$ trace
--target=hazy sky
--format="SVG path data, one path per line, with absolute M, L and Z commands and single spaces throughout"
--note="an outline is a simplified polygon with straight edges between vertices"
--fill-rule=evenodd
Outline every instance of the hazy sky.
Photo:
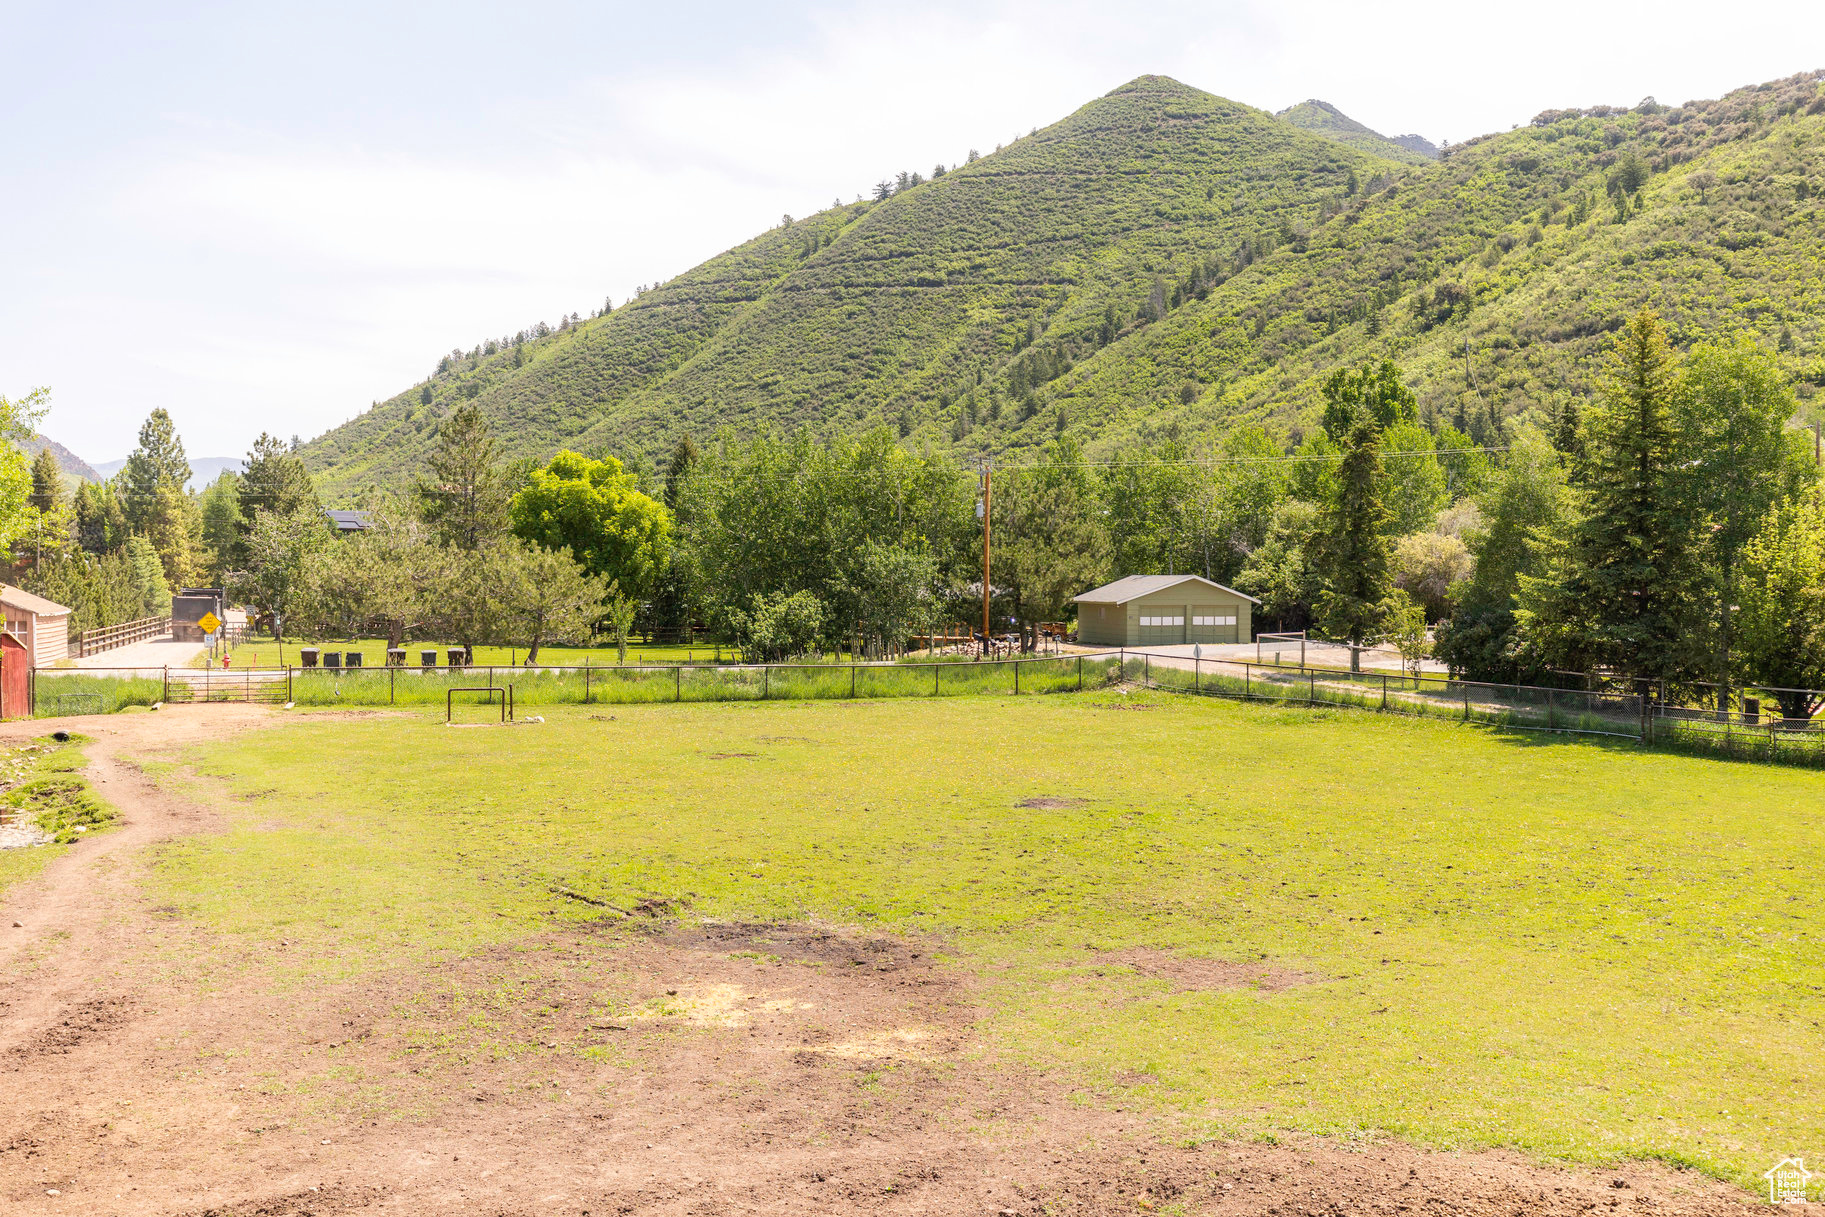
M 170 409 L 192 456 L 239 454 L 260 430 L 312 437 L 425 376 L 443 352 L 626 297 L 636 285 L 667 278 L 776 222 L 851 198 L 891 172 L 949 162 L 1055 120 L 1137 74 L 1158 73 L 1269 110 L 1319 96 L 1380 131 L 1455 140 L 1512 126 L 1549 107 L 1689 100 L 1820 66 L 1825 59 L 1825 5 L 1773 2 L 1720 11 L 1715 4 L 1212 3 L 700 4 L 247 4 L 0 3 L 0 394 L 53 386 L 47 433 L 94 462 L 125 455 L 150 408 Z

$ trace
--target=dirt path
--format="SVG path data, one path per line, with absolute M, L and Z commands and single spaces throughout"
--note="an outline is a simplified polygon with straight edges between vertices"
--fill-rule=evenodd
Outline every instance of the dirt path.
M 1195 1143 L 1172 1113 L 1087 1085 L 1081 1078 L 1000 1060 L 978 1030 L 982 1015 L 968 973 L 933 963 L 919 945 L 808 925 L 690 926 L 659 916 L 556 929 L 489 950 L 330 981 L 290 942 L 226 940 L 150 904 L 142 885 L 145 845 L 214 827 L 221 817 L 166 794 L 138 774 L 133 759 L 212 734 L 290 720 L 256 708 L 207 706 L 84 724 L 102 792 L 124 812 L 123 828 L 82 844 L 7 895 L 0 919 L 0 1212 L 187 1215 L 488 1214 L 1019 1214 L 1207 1213 L 1670 1214 L 1749 1212 L 1741 1196 L 1697 1176 L 1638 1166 L 1603 1172 L 1550 1170 L 1506 1154 L 1428 1154 L 1397 1143 Z
M 99 795 L 119 811 L 119 826 L 82 842 L 49 864 L 41 875 L 0 893 L 0 1054 L 38 1033 L 47 1019 L 88 989 L 120 950 L 120 935 L 141 915 L 135 856 L 144 846 L 204 827 L 213 817 L 206 811 L 170 798 L 141 773 L 134 759 L 178 746 L 269 723 L 275 717 L 262 706 L 182 706 L 144 714 L 13 723 L 0 728 L 0 747 L 65 729 L 89 735 L 87 774 Z

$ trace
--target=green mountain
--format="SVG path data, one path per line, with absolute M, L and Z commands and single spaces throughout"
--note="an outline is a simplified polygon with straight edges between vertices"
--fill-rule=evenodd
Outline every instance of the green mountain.
M 1095 451 L 1162 435 L 1214 440 L 1241 420 L 1259 420 L 1289 439 L 1314 416 L 1318 380 L 1340 363 L 1395 358 L 1431 417 L 1449 417 L 1482 435 L 1496 419 L 1585 389 L 1604 338 L 1643 303 L 1658 307 L 1681 336 L 1748 325 L 1780 348 L 1808 396 L 1825 375 L 1819 356 L 1825 229 L 1825 74 L 1811 73 L 1682 106 L 1545 111 L 1528 126 L 1445 149 L 1437 161 L 1406 164 L 1161 77 L 1142 77 L 1014 144 L 876 202 L 833 209 L 774 229 L 603 315 L 520 340 L 495 340 L 446 359 L 437 374 L 307 445 L 303 454 L 334 497 L 399 482 L 419 467 L 440 418 L 460 400 L 475 399 L 513 454 L 543 456 L 560 446 L 658 454 L 682 434 L 806 426 L 831 437 L 889 424 L 913 441 L 974 452 L 1028 449 L 1069 428 Z
M 1417 135 L 1386 137 L 1351 119 L 1329 103 L 1313 99 L 1279 112 L 1276 117 L 1304 129 L 1367 153 L 1398 161 L 1417 164 L 1437 159 L 1438 149 L 1429 141 Z

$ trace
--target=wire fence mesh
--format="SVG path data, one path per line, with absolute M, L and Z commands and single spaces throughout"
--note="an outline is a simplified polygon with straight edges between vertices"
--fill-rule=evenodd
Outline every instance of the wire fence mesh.
M 34 703 L 42 717 L 54 706 L 66 714 L 79 704 L 70 695 L 90 695 L 102 714 L 130 705 L 211 701 L 284 702 L 305 706 L 441 705 L 452 688 L 514 684 L 516 705 L 600 704 L 702 701 L 845 699 L 1056 693 L 1102 686 L 1122 678 L 1122 657 L 1114 653 L 1089 653 L 1001 660 L 825 664 L 821 663 L 724 665 L 646 664 L 588 666 L 471 665 L 342 669 L 42 669 L 34 672 Z
M 1757 712 L 1670 704 L 1664 689 L 1648 682 L 1602 681 L 1583 689 L 1465 681 L 1438 674 L 1370 671 L 1117 651 L 1023 658 L 863 663 L 551 665 L 487 665 L 350 669 L 40 669 L 33 672 L 33 703 L 37 716 L 106 712 L 164 701 L 282 701 L 304 706 L 439 706 L 454 687 L 514 685 L 514 703 L 523 706 L 1049 694 L 1130 685 L 1172 692 L 1281 703 L 1333 706 L 1482 723 L 1508 729 L 1621 738 L 1744 759 L 1825 768 L 1825 729 L 1815 719 L 1761 714 L 1759 704 L 1775 705 L 1773 690 L 1761 691 Z
M 1255 664 L 1244 661 L 1149 655 L 1145 661 L 1142 683 L 1161 690 L 1253 700 L 1345 707 L 1483 723 L 1509 729 L 1623 738 L 1746 759 L 1825 768 L 1825 731 L 1816 720 L 1766 716 L 1669 704 L 1661 686 L 1649 681 L 1607 681 L 1583 690 L 1461 680 L 1438 674 L 1343 670 L 1302 665 Z

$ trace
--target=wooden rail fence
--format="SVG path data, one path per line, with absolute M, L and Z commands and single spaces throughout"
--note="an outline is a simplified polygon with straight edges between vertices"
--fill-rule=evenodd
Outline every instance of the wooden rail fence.
M 171 633 L 171 617 L 165 616 L 141 619 L 85 631 L 70 640 L 70 652 L 75 658 L 92 655 Z

